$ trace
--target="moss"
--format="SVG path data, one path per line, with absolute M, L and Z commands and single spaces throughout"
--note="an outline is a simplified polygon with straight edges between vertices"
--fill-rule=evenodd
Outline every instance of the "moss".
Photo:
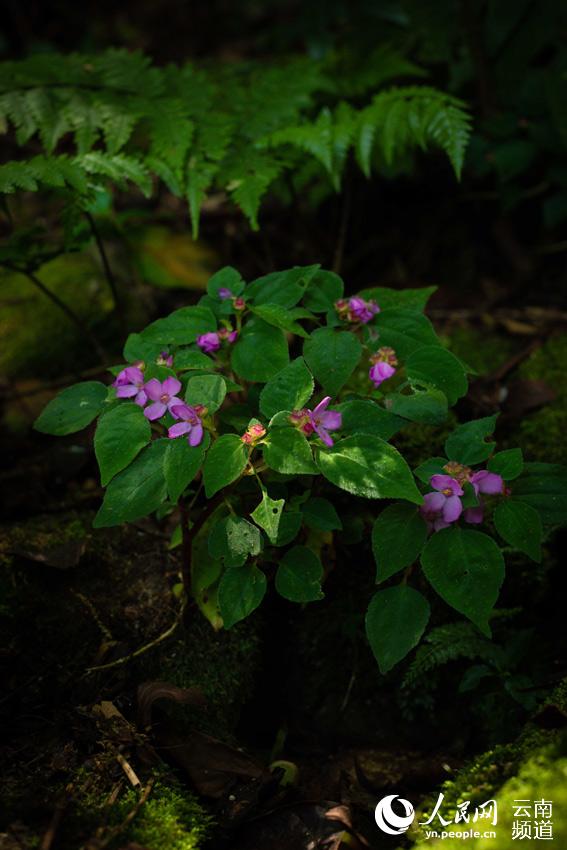
M 136 816 L 128 829 L 112 847 L 122 847 L 127 839 L 152 850 L 196 850 L 210 833 L 213 821 L 194 796 L 184 789 L 166 784 L 159 784 L 154 788 L 150 797 Z M 115 823 L 121 823 L 134 808 L 138 800 L 138 794 L 133 790 L 129 790 L 115 807 L 112 818 Z
M 555 463 L 567 463 L 567 444 L 565 440 L 567 429 L 567 383 L 564 378 L 567 367 L 567 335 L 563 334 L 551 338 L 547 343 L 534 353 L 519 367 L 517 375 L 520 380 L 544 381 L 556 394 L 555 400 L 523 419 L 517 431 L 517 442 L 523 447 L 525 456 L 528 460 Z
M 130 823 L 126 824 L 127 819 L 135 811 L 140 799 L 140 792 L 129 787 L 110 807 L 108 802 L 114 782 L 110 782 L 110 778 L 95 770 L 82 767 L 75 776 L 72 805 L 67 814 L 60 833 L 61 847 L 65 850 L 74 850 L 99 830 L 109 850 L 117 850 L 132 842 L 150 850 L 197 850 L 211 833 L 214 823 L 213 819 L 200 803 L 193 793 L 165 774 L 159 776 L 147 800 L 136 812 Z
M 21 274 L 1 272 L 3 296 L 8 306 L 3 310 L 0 325 L 0 367 L 5 374 L 20 378 L 35 376 L 52 376 L 68 371 L 70 353 L 75 369 L 92 361 L 91 345 L 86 346 L 79 331 L 66 315 Z M 89 325 L 102 324 L 112 310 L 112 299 L 108 286 L 95 259 L 87 254 L 69 254 L 53 260 L 43 266 L 37 273 L 38 278 Z
M 446 421 L 439 425 L 425 425 L 417 423 L 411 423 L 404 427 L 391 441 L 402 454 L 411 467 L 416 467 L 429 457 L 445 455 L 444 446 L 446 439 L 453 430 L 457 423 L 456 415 L 450 411 Z
M 544 800 L 552 802 L 552 836 L 553 846 L 567 847 L 567 759 L 555 743 L 542 748 L 527 758 L 521 765 L 517 773 L 504 784 L 495 797 L 498 809 L 498 820 L 494 830 L 496 837 L 468 838 L 467 847 L 476 850 L 508 850 L 512 839 L 514 822 L 514 804 L 516 800 Z M 425 840 L 416 847 L 439 848 L 443 850 L 456 850 L 464 845 L 461 838 L 446 839 Z M 541 839 L 533 836 L 521 839 L 522 847 L 535 849 L 541 846 Z M 485 826 L 477 826 L 478 831 L 490 828 L 488 820 Z M 464 831 L 471 825 L 461 824 Z M 490 797 L 485 794 L 483 802 Z M 451 811 L 450 804 L 446 810 Z M 455 827 L 449 826 L 449 831 Z
M 193 617 L 178 640 L 166 647 L 159 661 L 160 677 L 181 687 L 200 687 L 207 701 L 207 711 L 201 712 L 181 707 L 175 712 L 182 713 L 201 729 L 219 737 L 230 735 L 237 723 L 243 706 L 252 694 L 255 674 L 260 660 L 260 632 L 261 615 L 249 618 L 231 629 L 215 632 L 207 621 L 199 612 L 195 612 Z
M 454 354 L 463 360 L 480 375 L 485 374 L 492 371 L 508 359 L 518 346 L 516 342 L 512 337 L 503 335 L 488 329 L 480 329 L 464 324 L 459 324 L 451 329 L 445 336 L 443 340 Z
M 433 841 L 424 837 L 416 822 L 424 819 L 423 814 L 432 812 L 440 791 L 444 794 L 443 811 L 454 812 L 457 804 L 469 800 L 472 808 L 494 797 L 498 803 L 498 820 L 497 839 L 472 839 L 466 844 L 476 850 L 482 850 L 489 846 L 495 850 L 507 850 L 511 836 L 511 804 L 514 799 L 553 799 L 558 811 L 562 808 L 565 813 L 567 800 L 567 786 L 560 800 L 558 792 L 560 787 L 564 786 L 567 773 L 567 760 L 564 756 L 567 740 L 564 733 L 558 730 L 546 730 L 530 722 L 516 741 L 495 747 L 469 762 L 457 775 L 454 780 L 447 781 L 437 791 L 422 802 L 409 835 L 416 843 L 415 850 L 439 846 Z M 567 701 L 567 678 L 555 689 L 549 701 L 562 711 Z M 563 820 L 556 822 L 561 836 L 567 836 L 567 817 L 563 814 Z M 440 846 L 446 850 L 462 846 L 462 840 L 456 840 L 455 845 L 445 838 Z M 564 846 L 560 841 L 558 846 Z

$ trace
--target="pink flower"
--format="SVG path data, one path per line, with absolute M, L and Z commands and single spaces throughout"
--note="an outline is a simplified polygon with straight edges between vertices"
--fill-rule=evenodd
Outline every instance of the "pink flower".
M 342 414 L 337 411 L 328 411 L 327 408 L 331 400 L 331 396 L 327 396 L 318 404 L 314 410 L 307 410 L 308 420 L 303 427 L 304 433 L 316 433 L 326 446 L 333 446 L 333 441 L 327 431 L 340 429 L 342 424 Z
M 463 510 L 460 497 L 465 493 L 457 480 L 447 475 L 438 474 L 431 477 L 430 484 L 437 492 L 425 494 L 424 503 L 420 508 L 420 513 L 426 521 L 430 530 L 437 531 L 448 526 L 459 519 Z
M 369 377 L 376 389 L 383 382 L 394 375 L 396 371 L 395 367 L 386 362 L 381 361 L 374 364 L 369 371 Z
M 197 337 L 196 343 L 199 348 L 206 353 L 212 353 L 220 349 L 220 342 L 219 335 L 214 332 L 208 332 Z
M 504 490 L 504 483 L 501 476 L 486 470 L 480 470 L 469 475 L 468 479 L 478 497 L 479 494 L 492 495 L 503 494 Z M 463 517 L 466 522 L 473 524 L 478 524 L 482 523 L 484 516 L 484 508 L 482 502 L 478 506 L 472 507 L 465 510 Z
M 131 365 L 120 372 L 113 383 L 113 386 L 117 388 L 116 392 L 117 398 L 133 398 L 136 404 L 142 407 L 146 404 L 147 396 L 144 385 L 144 375 L 140 368 Z
M 201 443 L 203 436 L 203 426 L 195 408 L 179 402 L 171 407 L 171 414 L 180 421 L 173 425 L 168 430 L 168 438 L 173 439 L 186 434 L 188 435 L 188 441 L 190 446 L 196 446 Z
M 162 383 L 157 379 L 152 379 L 146 384 L 145 388 L 148 398 L 155 402 L 145 409 L 144 414 L 151 421 L 158 419 L 164 415 L 167 410 L 172 410 L 173 406 L 183 404 L 183 402 L 175 395 L 181 390 L 181 384 L 176 378 L 168 377 Z
M 234 343 L 237 338 L 238 334 L 236 330 L 232 330 L 229 328 L 224 327 L 224 328 L 219 329 L 218 334 L 219 339 L 225 341 L 229 343 Z
M 476 494 L 480 493 L 490 495 L 501 494 L 504 489 L 504 483 L 501 476 L 486 470 L 479 470 L 471 475 L 469 480 L 473 487 Z
M 158 356 L 156 361 L 157 365 L 163 365 L 171 368 L 173 365 L 173 356 L 166 351 L 162 351 Z
M 260 422 L 249 426 L 246 431 L 241 437 L 242 442 L 249 445 L 254 445 L 266 435 L 266 429 Z
M 348 304 L 350 315 L 350 320 L 362 323 L 368 323 L 380 309 L 378 305 L 374 300 L 366 301 L 359 297 L 354 297 L 349 299 Z

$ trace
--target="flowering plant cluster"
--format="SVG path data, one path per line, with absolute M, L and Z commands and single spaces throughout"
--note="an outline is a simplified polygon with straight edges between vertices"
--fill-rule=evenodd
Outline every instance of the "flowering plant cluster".
M 215 628 L 229 628 L 256 609 L 271 586 L 285 599 L 300 603 L 314 602 L 324 597 L 327 552 L 336 544 L 364 544 L 364 517 L 372 516 L 372 545 L 378 585 L 366 612 L 366 633 L 381 670 L 386 673 L 419 643 L 430 618 L 430 599 L 435 593 L 489 636 L 489 621 L 504 578 L 503 544 L 538 561 L 544 532 L 559 520 L 557 502 L 545 494 L 557 491 L 556 469 L 550 465 L 524 463 L 520 449 L 495 450 L 496 414 L 458 425 L 445 442 L 446 457 L 430 457 L 413 471 L 396 446 L 397 434 L 413 423 L 442 426 L 454 405 L 467 393 L 469 367 L 444 347 L 423 312 L 432 289 L 395 291 L 377 287 L 345 299 L 343 281 L 315 264 L 270 274 L 246 284 L 235 269 L 226 267 L 214 275 L 198 305 L 181 308 L 127 338 L 123 359 L 108 384 L 90 381 L 67 388 L 49 403 L 35 424 L 39 431 L 63 436 L 81 430 L 97 419 L 93 443 L 106 495 L 93 523 L 97 528 L 135 521 L 154 512 L 177 522 L 172 545 L 183 540 L 185 595 L 191 594 Z

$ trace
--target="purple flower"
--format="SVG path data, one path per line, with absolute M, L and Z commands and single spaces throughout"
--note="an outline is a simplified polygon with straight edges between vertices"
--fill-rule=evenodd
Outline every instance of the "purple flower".
M 327 396 L 316 406 L 314 410 L 307 410 L 308 421 L 304 427 L 304 432 L 311 433 L 314 431 L 327 446 L 333 446 L 333 441 L 327 431 L 341 428 L 342 422 L 342 414 L 337 411 L 326 411 L 331 400 L 331 396 Z
M 238 333 L 236 330 L 231 330 L 229 326 L 228 328 L 224 327 L 224 328 L 219 329 L 218 334 L 219 339 L 227 342 L 232 343 L 237 339 Z
M 477 495 L 480 493 L 488 495 L 493 495 L 502 493 L 504 488 L 504 483 L 501 476 L 486 470 L 481 470 L 472 474 L 469 479 Z
M 206 353 L 212 353 L 220 349 L 220 342 L 218 334 L 214 332 L 208 332 L 197 337 L 196 343 L 199 348 Z
M 233 297 L 233 294 L 231 290 L 225 287 L 221 287 L 218 291 L 218 297 L 222 300 L 226 300 Z
M 190 446 L 196 446 L 201 443 L 203 436 L 203 427 L 200 419 L 195 409 L 183 403 L 179 403 L 172 406 L 170 411 L 174 417 L 180 421 L 173 425 L 168 430 L 168 437 L 172 439 L 188 433 L 188 441 Z
M 452 523 L 458 520 L 463 510 L 460 497 L 465 493 L 457 480 L 448 475 L 437 474 L 431 477 L 430 484 L 437 492 L 425 494 L 424 503 L 420 508 L 420 512 L 428 524 L 429 528 L 435 531 L 448 527 Z
M 478 524 L 482 523 L 484 515 L 484 510 L 482 504 L 475 507 L 468 508 L 464 511 L 463 516 L 464 520 L 469 523 L 474 524 Z
M 383 382 L 394 375 L 396 371 L 395 367 L 386 362 L 378 362 L 371 366 L 369 373 L 369 377 L 376 389 Z
M 357 321 L 363 323 L 368 323 L 380 309 L 377 303 L 372 300 L 368 302 L 359 297 L 351 297 L 348 302 L 348 306 L 350 315 L 349 317 L 351 321 Z
M 154 402 L 145 409 L 144 414 L 151 421 L 158 419 L 165 414 L 167 410 L 172 410 L 173 406 L 184 404 L 176 395 L 181 388 L 181 384 L 175 377 L 168 377 L 162 383 L 157 379 L 152 379 L 146 384 L 145 388 L 148 398 Z
M 113 383 L 113 386 L 117 388 L 116 392 L 117 398 L 133 398 L 136 404 L 142 407 L 146 404 L 147 396 L 144 385 L 144 375 L 140 368 L 131 365 L 120 372 Z
M 158 356 L 156 361 L 157 365 L 163 365 L 171 368 L 173 365 L 173 356 L 166 351 L 162 351 Z

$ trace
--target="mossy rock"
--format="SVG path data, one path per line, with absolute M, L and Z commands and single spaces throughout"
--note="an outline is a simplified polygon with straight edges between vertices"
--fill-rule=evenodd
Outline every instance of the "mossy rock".
M 84 770 L 79 775 L 69 810 L 60 830 L 57 844 L 64 850 L 75 850 L 100 829 L 107 850 L 115 850 L 129 846 L 129 842 L 149 850 L 198 850 L 210 835 L 213 827 L 213 819 L 190 791 L 169 777 L 159 777 L 152 788 L 148 798 L 135 814 L 130 823 L 125 820 L 136 810 L 142 791 L 130 788 L 121 794 L 109 808 L 108 800 L 111 789 L 103 788 L 100 784 L 92 785 L 92 777 Z
M 564 729 L 542 729 L 533 721 L 527 724 L 523 732 L 516 741 L 496 747 L 475 758 L 459 771 L 455 779 L 446 782 L 420 805 L 416 817 L 408 835 L 415 843 L 415 850 L 436 847 L 452 850 L 462 846 L 462 839 L 425 839 L 417 822 L 428 817 L 436 804 L 439 792 L 444 794 L 442 814 L 446 819 L 456 810 L 457 804 L 470 800 L 470 810 L 490 799 L 496 799 L 498 807 L 498 824 L 495 828 L 496 838 L 469 838 L 466 845 L 474 850 L 508 850 L 512 839 L 513 801 L 519 799 L 530 800 L 541 799 L 552 800 L 554 808 L 554 839 L 560 847 L 567 846 L 567 736 Z M 567 680 L 563 680 L 547 701 L 559 715 L 567 716 Z M 467 824 L 447 826 L 448 830 L 459 828 L 468 829 Z M 491 828 L 486 820 L 478 829 L 482 831 Z M 540 845 L 524 840 L 522 846 L 535 847 Z M 439 822 L 430 824 L 432 829 L 441 829 Z
M 80 331 L 59 308 L 42 293 L 22 274 L 0 271 L 0 284 L 4 304 L 0 324 L 0 371 L 11 377 L 50 377 L 69 373 L 71 364 L 75 369 L 92 364 L 96 358 L 89 343 L 84 340 Z M 37 277 L 92 329 L 104 325 L 113 309 L 112 295 L 96 259 L 88 253 L 63 255 L 47 263 L 37 271 Z
M 567 463 L 567 444 L 565 437 L 567 430 L 567 383 L 565 376 L 567 369 L 567 334 L 561 334 L 551 338 L 539 349 L 532 354 L 518 369 L 517 377 L 522 380 L 542 381 L 555 392 L 555 399 L 539 410 L 523 418 L 517 431 L 517 441 L 522 447 L 527 460 L 554 463 Z

